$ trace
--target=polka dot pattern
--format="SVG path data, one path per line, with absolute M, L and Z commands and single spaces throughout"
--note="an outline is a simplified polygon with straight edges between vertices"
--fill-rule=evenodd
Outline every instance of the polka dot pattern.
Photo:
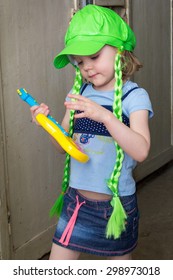
M 107 129 L 103 123 L 97 122 L 88 118 L 79 118 L 81 119 L 76 119 L 74 126 L 74 133 L 82 133 L 98 135 L 105 136 L 111 136 Z M 128 117 L 123 114 L 122 115 L 122 120 L 125 125 L 130 126 Z M 102 106 L 110 111 L 112 111 L 112 106 L 110 106 L 102 105 Z M 82 111 L 76 111 L 76 114 L 80 113 Z

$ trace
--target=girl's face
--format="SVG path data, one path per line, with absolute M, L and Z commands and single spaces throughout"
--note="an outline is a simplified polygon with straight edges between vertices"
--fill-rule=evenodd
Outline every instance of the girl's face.
M 75 54 L 74 58 L 77 62 L 82 75 L 84 79 L 93 84 L 94 89 L 102 91 L 106 91 L 113 90 L 115 81 L 114 74 L 114 64 L 115 56 L 117 51 L 116 48 L 108 45 L 105 45 L 100 51 L 93 55 L 87 56 L 76 56 Z

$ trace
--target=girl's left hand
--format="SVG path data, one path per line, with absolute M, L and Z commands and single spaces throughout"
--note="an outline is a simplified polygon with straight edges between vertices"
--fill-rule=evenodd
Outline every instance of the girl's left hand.
M 71 98 L 71 101 L 65 101 L 64 105 L 65 105 L 67 109 L 74 110 L 78 110 L 82 112 L 78 114 L 75 114 L 75 118 L 82 118 L 86 117 L 98 122 L 104 123 L 107 118 L 109 114 L 113 114 L 111 112 L 95 102 L 87 98 L 80 95 L 68 94 L 68 97 Z

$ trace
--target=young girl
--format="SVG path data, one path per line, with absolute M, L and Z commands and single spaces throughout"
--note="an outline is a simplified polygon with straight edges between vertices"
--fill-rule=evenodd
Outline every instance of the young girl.
M 137 245 L 139 216 L 136 195 L 136 186 L 132 174 L 137 162 L 141 162 L 146 159 L 150 148 L 150 134 L 147 119 L 153 115 L 152 108 L 147 92 L 135 83 L 130 81 L 129 77 L 142 66 L 132 52 L 136 44 L 135 35 L 128 25 L 112 10 L 94 5 L 88 5 L 73 16 L 65 37 L 65 49 L 55 57 L 54 64 L 56 68 L 62 68 L 70 62 L 76 68 L 76 77 L 72 90 L 65 100 L 66 112 L 61 125 L 70 133 L 74 140 L 89 156 L 89 162 L 81 163 L 67 155 L 66 158 L 62 193 L 60 199 L 63 195 L 63 205 L 59 220 L 53 240 L 53 245 L 49 259 L 78 259 L 81 252 L 84 252 L 107 257 L 111 259 L 131 259 L 131 253 Z M 37 113 L 49 114 L 49 108 L 44 104 L 30 108 L 34 122 Z M 63 150 L 55 143 L 59 150 Z

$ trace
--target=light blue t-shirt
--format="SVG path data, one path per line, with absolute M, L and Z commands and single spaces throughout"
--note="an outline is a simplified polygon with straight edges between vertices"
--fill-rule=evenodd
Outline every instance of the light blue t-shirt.
M 113 194 L 107 186 L 107 181 L 111 176 L 116 160 L 116 152 L 113 138 L 111 136 L 95 135 L 92 133 L 74 133 L 73 138 L 76 143 L 89 157 L 89 161 L 86 163 L 81 163 L 71 157 L 70 176 L 69 185 L 73 188 L 90 191 L 107 194 Z M 130 93 L 124 100 L 122 104 L 123 113 L 129 118 L 131 113 L 140 110 L 148 110 L 150 119 L 153 115 L 153 112 L 151 103 L 147 92 L 142 88 L 137 88 Z M 132 195 L 136 190 L 136 185 L 132 173 L 136 165 L 136 161 L 131 158 L 128 154 L 124 153 L 124 158 L 118 186 L 120 196 Z M 104 92 L 95 90 L 90 83 L 84 91 L 82 95 L 92 100 L 101 105 L 113 106 L 114 91 L 110 91 Z M 127 80 L 123 87 L 123 95 L 133 88 L 138 86 L 137 84 Z

